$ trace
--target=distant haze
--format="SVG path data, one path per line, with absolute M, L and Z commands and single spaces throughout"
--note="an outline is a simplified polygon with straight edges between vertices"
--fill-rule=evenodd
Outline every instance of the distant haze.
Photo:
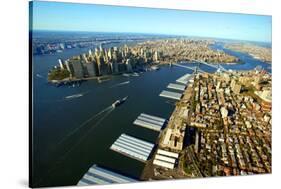
M 165 9 L 141 8 L 87 4 L 65 3 L 33 1 L 33 29 L 38 30 L 80 31 L 111 32 L 121 32 L 144 33 L 157 34 L 180 35 L 208 37 L 254 41 L 267 42 L 271 42 L 271 28 L 272 20 L 271 16 L 250 15 L 244 14 L 217 13 L 194 11 L 171 10 Z

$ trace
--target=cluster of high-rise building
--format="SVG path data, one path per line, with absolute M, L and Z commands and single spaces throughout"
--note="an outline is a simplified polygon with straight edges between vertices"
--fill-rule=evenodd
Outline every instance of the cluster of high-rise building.
M 146 49 L 148 48 L 142 48 L 132 49 L 126 45 L 122 47 L 114 47 L 107 49 L 100 47 L 93 50 L 91 49 L 86 53 L 79 55 L 63 61 L 59 58 L 59 67 L 55 67 L 55 69 L 68 70 L 70 74 L 70 78 L 74 78 L 79 79 L 83 78 L 99 76 L 111 74 L 115 74 L 127 72 L 133 72 L 134 70 L 143 69 L 145 65 L 154 62 L 158 62 L 161 58 L 161 53 L 156 50 Z
M 139 44 L 135 47 L 144 47 L 152 49 L 156 49 L 162 52 L 164 52 L 163 63 L 173 63 L 183 61 L 190 61 L 197 60 L 212 63 L 236 63 L 240 61 L 239 59 L 226 53 L 223 51 L 215 50 L 209 47 L 214 43 L 210 40 L 197 40 L 181 38 L 176 39 L 156 40 L 149 40 Z
M 209 47 L 212 43 L 211 41 L 203 40 L 175 39 L 169 39 L 165 40 L 148 40 L 129 47 L 125 45 L 121 47 L 112 47 L 107 49 L 100 46 L 99 48 L 91 49 L 86 53 L 76 56 L 64 61 L 60 60 L 59 62 L 60 66 L 59 69 L 68 69 L 71 78 L 82 79 L 80 78 L 91 77 L 128 72 L 144 68 L 144 65 L 151 63 L 175 63 L 181 61 L 190 61 L 199 60 L 208 62 L 219 63 L 235 62 L 239 61 L 236 57 L 229 55 L 222 51 L 218 51 L 214 50 Z

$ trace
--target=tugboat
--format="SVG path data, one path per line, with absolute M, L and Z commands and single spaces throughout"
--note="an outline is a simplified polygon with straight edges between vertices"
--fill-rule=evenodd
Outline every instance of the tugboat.
M 112 103 L 112 107 L 114 108 L 122 104 L 127 100 L 128 96 L 127 96 L 123 98 L 115 101 L 116 102 Z

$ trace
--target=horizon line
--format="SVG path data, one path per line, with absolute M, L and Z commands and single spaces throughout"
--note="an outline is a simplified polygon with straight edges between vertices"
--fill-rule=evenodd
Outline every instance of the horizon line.
M 272 44 L 272 40 L 270 41 L 263 41 L 251 40 L 241 39 L 229 38 L 225 38 L 206 36 L 198 36 L 182 34 L 176 34 L 158 33 L 151 33 L 145 32 L 141 33 L 135 32 L 128 32 L 122 31 L 124 32 L 116 31 L 89 31 L 83 30 L 85 31 L 79 30 L 62 30 L 44 29 L 32 29 L 28 31 L 38 31 L 55 32 L 74 32 L 97 33 L 112 33 L 123 34 L 121 33 L 128 34 L 135 34 L 152 35 L 158 35 L 169 36 L 182 37 L 199 38 L 203 38 L 208 39 L 206 38 L 213 39 L 229 40 L 238 41 L 255 42 L 265 43 L 269 43 Z

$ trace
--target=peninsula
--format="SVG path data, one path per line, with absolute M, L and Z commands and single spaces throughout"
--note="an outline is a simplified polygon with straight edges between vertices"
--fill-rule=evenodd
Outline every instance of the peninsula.
M 177 39 L 145 40 L 145 42 L 141 42 L 130 46 L 126 45 L 119 47 L 103 48 L 101 44 L 99 48 L 91 49 L 86 53 L 69 58 L 71 59 L 63 60 L 59 59 L 59 65 L 54 67 L 49 73 L 48 80 L 54 82 L 72 80 L 76 80 L 88 78 L 93 78 L 101 76 L 113 74 L 128 73 L 138 71 L 144 71 L 148 69 L 153 65 L 159 64 L 170 64 L 180 62 L 185 62 L 202 61 L 214 64 L 221 63 L 230 63 L 237 62 L 240 60 L 233 56 L 229 55 L 222 51 L 214 50 L 208 47 L 215 42 L 208 40 L 200 40 L 182 39 Z

